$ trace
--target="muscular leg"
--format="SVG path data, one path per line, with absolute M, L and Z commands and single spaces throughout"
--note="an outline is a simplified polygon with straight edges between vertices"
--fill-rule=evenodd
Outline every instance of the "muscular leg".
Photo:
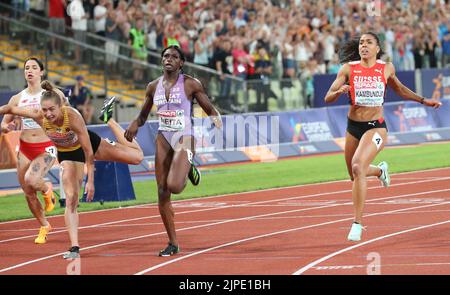
M 352 160 L 357 148 L 359 144 L 359 140 L 354 137 L 354 136 L 347 132 L 346 134 L 345 147 L 345 159 L 348 172 L 351 180 L 353 181 L 354 177 L 353 178 L 352 167 Z M 377 177 L 381 175 L 381 169 L 378 167 L 374 165 L 369 165 L 366 176 L 377 176 Z
M 372 129 L 366 132 L 361 139 L 357 149 L 356 150 L 351 162 L 352 174 L 354 178 L 352 192 L 352 196 L 355 213 L 355 221 L 361 224 L 364 205 L 367 193 L 367 182 L 366 178 L 368 175 L 370 164 L 376 156 L 382 149 L 386 141 L 387 135 L 386 129 L 378 128 L 376 129 Z M 372 141 L 376 131 L 383 138 L 383 142 L 377 151 L 376 144 Z
M 135 139 L 131 142 L 125 139 L 124 134 L 125 130 L 112 118 L 110 119 L 109 119 L 107 124 L 110 128 L 115 136 L 118 142 L 124 145 L 137 150 L 138 151 L 142 153 L 142 149 L 141 148 Z
M 124 145 L 118 142 L 115 142 L 112 144 L 104 139 L 102 139 L 98 149 L 95 155 L 95 159 L 98 160 L 118 162 L 136 165 L 140 164 L 143 159 L 143 154 L 142 152 Z
M 32 181 L 30 183 L 29 176 L 27 179 L 26 175 L 32 174 L 36 179 L 39 175 L 38 171 L 32 173 L 33 169 L 36 169 L 36 166 L 31 166 L 32 162 L 24 155 L 20 151 L 18 154 L 18 164 L 17 169 L 18 179 L 26 197 L 27 203 L 29 208 L 33 215 L 38 221 L 41 226 L 48 226 L 49 224 L 45 216 L 44 210 L 42 205 L 37 196 L 36 189 L 31 185 Z M 38 191 L 39 190 L 45 190 L 48 188 L 44 183 L 43 187 L 39 182 L 35 186 L 39 187 Z M 40 171 L 44 167 L 40 161 L 36 161 L 35 163 L 40 163 L 41 168 Z M 43 176 L 46 172 L 39 178 L 43 183 Z
M 174 245 L 178 245 L 174 221 L 174 211 L 170 200 L 171 192 L 167 185 L 167 180 L 173 158 L 174 152 L 164 137 L 160 134 L 158 134 L 156 140 L 156 147 L 155 168 L 156 178 L 158 189 L 158 203 L 159 211 L 167 233 L 168 234 L 169 242 Z
M 182 142 L 177 144 L 175 148 L 174 154 L 170 168 L 167 180 L 167 184 L 169 189 L 172 193 L 178 194 L 182 192 L 186 185 L 187 181 L 187 176 L 191 168 L 191 164 L 188 159 L 187 150 L 193 151 L 193 142 L 191 136 L 184 136 Z
M 79 219 L 77 210 L 78 204 L 78 199 L 80 190 L 82 183 L 84 172 L 84 163 L 77 162 L 71 161 L 63 161 L 61 164 L 63 170 L 62 177 L 63 185 L 66 198 L 65 219 L 65 223 L 68 230 L 71 243 L 71 246 L 79 246 L 78 237 L 78 231 Z
M 54 163 L 56 159 L 49 154 L 45 153 L 40 155 L 36 158 L 30 163 L 30 167 L 25 175 L 25 182 L 30 186 L 36 191 L 40 191 L 44 193 L 48 191 L 48 185 L 45 183 L 44 178 L 45 176 L 51 168 Z

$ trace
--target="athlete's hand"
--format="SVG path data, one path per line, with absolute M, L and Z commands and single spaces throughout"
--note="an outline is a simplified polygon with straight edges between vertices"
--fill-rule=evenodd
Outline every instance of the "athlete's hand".
M 87 193 L 86 197 L 86 201 L 89 202 L 91 202 L 93 199 L 95 191 L 95 189 L 93 181 L 89 177 L 85 187 L 85 192 Z
M 133 120 L 125 131 L 124 133 L 124 137 L 130 142 L 134 141 L 133 140 L 136 136 L 138 132 L 139 126 L 138 127 L 138 123 L 135 119 L 134 122 Z
M 442 103 L 439 101 L 435 99 L 424 99 L 423 103 L 425 106 L 432 107 L 436 109 L 440 107 L 441 105 L 442 107 Z
M 220 116 L 211 116 L 211 120 L 216 128 L 217 128 L 221 129 L 223 124 Z
M 2 123 L 1 126 L 1 133 L 7 133 L 16 129 L 16 125 L 14 121 L 7 123 Z
M 339 88 L 336 92 L 340 94 L 347 93 L 349 92 L 351 88 L 350 85 L 346 84 L 345 84 Z

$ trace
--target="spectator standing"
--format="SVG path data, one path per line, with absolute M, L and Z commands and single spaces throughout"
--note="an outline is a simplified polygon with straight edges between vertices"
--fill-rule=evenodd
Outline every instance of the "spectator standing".
M 89 18 L 89 14 L 86 13 L 81 0 L 72 0 L 67 9 L 68 14 L 71 18 L 72 23 L 72 27 L 74 35 L 74 39 L 82 43 L 86 43 L 87 21 Z M 79 65 L 82 61 L 82 57 L 83 51 L 79 45 L 76 45 L 75 50 L 75 62 Z
M 105 37 L 106 25 L 106 21 L 108 13 L 108 11 L 106 7 L 107 0 L 99 0 L 99 2 L 94 8 L 94 15 L 95 33 L 100 36 Z
M 92 116 L 94 110 L 92 104 L 92 99 L 93 95 L 89 88 L 84 84 L 84 76 L 76 76 L 76 83 L 71 89 L 71 95 L 69 99 L 71 106 L 78 110 L 81 114 L 86 124 L 92 124 Z
M 48 13 L 50 29 L 51 32 L 60 35 L 65 35 L 65 16 L 64 12 L 66 5 L 66 0 L 49 0 L 48 9 Z M 52 52 L 63 49 L 61 47 L 61 40 L 52 37 L 51 41 L 52 47 L 51 46 Z

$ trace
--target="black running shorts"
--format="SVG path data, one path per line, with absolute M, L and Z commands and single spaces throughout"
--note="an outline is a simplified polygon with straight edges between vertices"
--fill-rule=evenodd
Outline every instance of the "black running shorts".
M 60 163 L 65 160 L 85 163 L 85 155 L 83 150 L 81 147 L 73 151 L 65 152 L 58 151 L 58 162 Z M 98 149 L 99 146 L 101 142 L 101 138 L 99 135 L 92 131 L 88 130 L 88 132 L 90 140 L 94 155 Z
M 365 132 L 371 129 L 378 128 L 384 128 L 387 130 L 386 122 L 385 122 L 384 118 L 379 118 L 381 119 L 370 121 L 364 122 L 354 121 L 349 118 L 348 119 L 347 132 L 349 133 L 357 139 L 360 140 Z

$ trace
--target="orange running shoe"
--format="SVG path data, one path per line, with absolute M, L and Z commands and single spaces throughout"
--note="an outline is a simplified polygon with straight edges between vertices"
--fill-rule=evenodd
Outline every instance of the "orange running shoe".
M 54 208 L 56 203 L 56 199 L 54 195 L 52 184 L 51 182 L 46 182 L 46 183 L 48 187 L 48 191 L 45 193 L 43 193 L 43 197 L 45 202 L 45 212 L 51 212 Z
M 38 236 L 35 240 L 34 242 L 37 244 L 45 244 L 47 239 L 47 235 L 52 229 L 51 225 L 49 223 L 48 226 L 41 226 L 40 229 Z

